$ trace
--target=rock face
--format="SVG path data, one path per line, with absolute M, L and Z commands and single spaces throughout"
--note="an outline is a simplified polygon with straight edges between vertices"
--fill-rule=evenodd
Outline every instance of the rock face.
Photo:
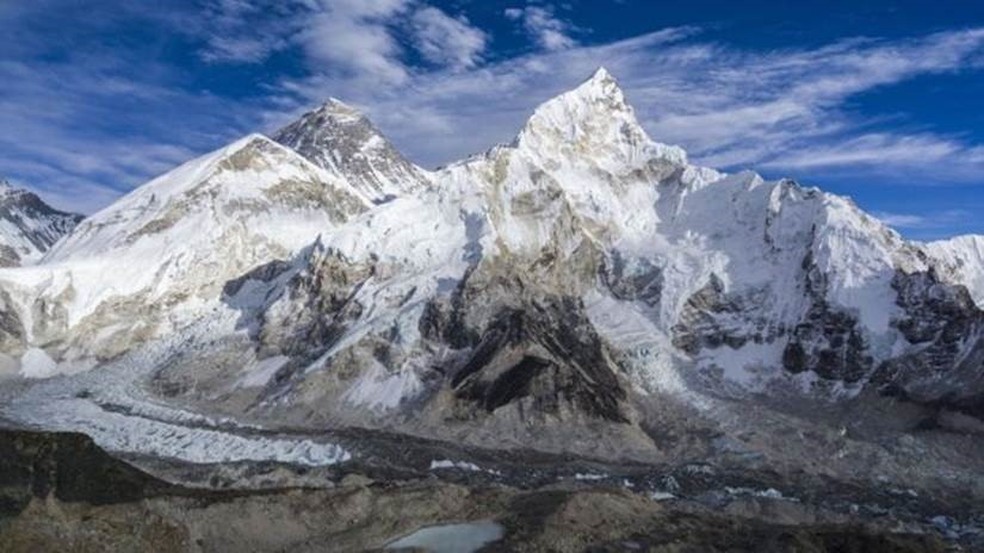
M 36 195 L 28 191 L 15 188 L 0 178 L 0 267 L 14 267 L 35 262 L 41 258 L 58 240 L 67 234 L 83 219 L 82 215 L 62 212 L 51 207 L 45 203 Z
M 965 286 L 978 307 L 984 307 L 984 236 L 976 235 L 954 237 L 949 240 L 933 242 L 925 245 L 925 251 L 935 262 L 939 277 L 948 283 Z
M 316 165 L 333 173 L 345 175 L 356 189 L 376 203 L 386 202 L 398 196 L 419 191 L 429 186 L 429 180 L 426 172 L 405 159 L 379 132 L 366 117 L 353 108 L 335 99 L 331 99 L 316 110 L 307 113 L 301 118 L 276 132 L 273 136 L 274 140 L 294 150 Z
M 976 239 L 940 247 L 910 243 L 846 199 L 787 180 L 769 182 L 750 172 L 728 175 L 691 164 L 682 149 L 650 140 L 613 77 L 602 69 L 579 87 L 539 106 L 513 142 L 429 174 L 407 162 L 356 111 L 333 100 L 284 129 L 272 140 L 255 135 L 180 167 L 90 218 L 53 249 L 39 266 L 0 272 L 0 336 L 23 375 L 75 372 L 140 375 L 166 390 L 167 401 L 252 422 L 318 429 L 337 426 L 371 427 L 490 446 L 530 447 L 605 456 L 660 454 L 660 421 L 671 408 L 721 417 L 717 398 L 743 399 L 754 393 L 795 406 L 800 401 L 848 401 L 855 397 L 888 393 L 925 406 L 979 416 L 984 376 Z M 116 403 L 133 391 L 99 392 L 90 400 Z

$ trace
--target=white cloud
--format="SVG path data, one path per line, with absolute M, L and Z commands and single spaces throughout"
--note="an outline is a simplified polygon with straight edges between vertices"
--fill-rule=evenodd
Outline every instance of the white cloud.
M 403 84 L 409 77 L 408 68 L 400 61 L 401 47 L 391 31 L 390 19 L 408 9 L 410 0 L 316 0 L 309 4 L 309 12 L 303 15 L 303 27 L 298 36 L 315 70 L 324 71 L 359 80 L 361 84 L 369 86 L 391 86 Z
M 554 51 L 576 47 L 577 43 L 569 34 L 574 30 L 572 25 L 558 18 L 552 7 L 534 6 L 527 6 L 523 8 L 507 8 L 503 13 L 509 19 L 520 22 L 525 30 L 543 50 Z
M 773 162 L 784 167 L 799 168 L 870 165 L 904 166 L 934 164 L 960 154 L 969 153 L 969 148 L 955 141 L 932 135 L 899 135 L 887 133 L 873 133 L 828 144 L 813 147 L 808 151 L 797 152 L 784 156 Z M 968 155 L 968 161 L 973 161 L 973 157 Z
M 697 162 L 726 168 L 757 167 L 776 172 L 843 171 L 855 175 L 888 175 L 906 182 L 979 182 L 984 166 L 984 147 L 961 137 L 905 130 L 904 120 L 880 121 L 849 110 L 846 103 L 855 95 L 924 75 L 983 68 L 984 29 L 945 32 L 913 39 L 840 41 L 823 47 L 750 51 L 703 39 L 699 29 L 682 26 L 596 46 L 557 41 L 527 55 L 490 63 L 483 59 L 493 37 L 422 0 L 308 0 L 278 1 L 212 0 L 214 19 L 199 23 L 191 13 L 169 13 L 172 24 L 201 39 L 203 58 L 213 63 L 259 63 L 273 52 L 291 50 L 307 73 L 287 79 L 277 74 L 242 100 L 182 88 L 183 69 L 115 50 L 109 58 L 75 47 L 70 61 L 0 61 L 0 171 L 68 199 L 78 189 L 76 209 L 88 209 L 183 160 L 213 148 L 251 130 L 271 130 L 296 113 L 333 95 L 363 107 L 404 152 L 425 166 L 445 163 L 514 137 L 536 104 L 575 85 L 603 64 L 619 79 L 643 124 L 656 140 L 683 145 Z M 562 37 L 574 31 L 551 13 L 530 18 L 534 5 L 507 13 L 529 33 L 526 22 L 558 21 Z M 17 53 L 29 52 L 39 45 L 24 38 L 16 15 L 7 23 L 0 17 L 0 35 L 16 36 Z M 411 66 L 415 49 L 427 63 Z
M 877 211 L 872 214 L 890 226 L 903 229 L 914 229 L 919 230 L 942 229 L 968 222 L 973 217 L 969 211 L 956 209 L 931 212 L 923 214 L 905 213 L 897 213 L 881 211 Z
M 692 40 L 697 29 L 675 28 L 613 43 L 534 53 L 465 71 L 438 71 L 412 75 L 400 90 L 413 90 L 413 94 L 392 94 L 393 90 L 369 90 L 350 86 L 345 81 L 322 79 L 291 83 L 291 91 L 300 94 L 304 103 L 313 103 L 330 92 L 365 107 L 376 122 L 412 157 L 428 165 L 443 163 L 512 139 L 536 104 L 577 84 L 601 64 L 607 67 L 620 81 L 644 126 L 656 140 L 683 145 L 698 162 L 726 168 L 758 167 L 781 172 L 834 167 L 866 173 L 921 175 L 924 183 L 980 179 L 984 149 L 955 137 L 878 129 L 879 120 L 866 119 L 844 109 L 846 101 L 854 95 L 923 75 L 956 71 L 984 49 L 984 30 L 958 31 L 899 41 L 849 40 L 814 49 L 794 49 L 761 53 Z
M 266 2 L 253 2 L 246 0 L 211 0 L 204 5 L 201 21 L 187 20 L 192 25 L 181 30 L 187 33 L 201 35 L 206 41 L 199 55 L 205 61 L 211 63 L 259 63 L 265 61 L 273 52 L 287 48 L 288 42 L 285 38 L 293 29 L 290 21 L 284 18 L 287 3 L 273 4 Z
M 472 68 L 480 63 L 482 54 L 486 48 L 487 36 L 484 32 L 470 25 L 467 19 L 451 17 L 435 7 L 425 7 L 416 11 L 412 17 L 412 22 L 417 48 L 425 58 L 432 62 L 456 70 Z

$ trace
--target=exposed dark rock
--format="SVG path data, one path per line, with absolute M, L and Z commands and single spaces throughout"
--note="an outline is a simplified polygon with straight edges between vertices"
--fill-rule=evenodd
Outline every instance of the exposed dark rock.
M 884 392 L 912 401 L 960 411 L 979 417 L 984 417 L 984 312 L 977 307 L 964 287 L 943 284 L 933 271 L 908 274 L 898 273 L 893 280 L 893 286 L 898 293 L 897 302 L 904 314 L 891 322 L 908 341 L 921 346 L 912 353 L 883 362 L 871 379 L 874 383 L 882 385 Z
M 0 518 L 14 516 L 21 512 L 33 498 L 53 497 L 66 502 L 85 502 L 95 505 L 136 501 L 171 491 L 173 487 L 112 457 L 95 445 L 89 437 L 74 433 L 43 433 L 0 429 Z
M 636 259 L 631 267 L 617 250 L 604 259 L 599 271 L 603 283 L 617 299 L 632 301 L 640 301 L 651 307 L 659 307 L 663 285 L 663 277 L 662 270 L 647 259 Z
M 673 342 L 675 346 L 690 354 L 694 354 L 705 348 L 715 348 L 726 345 L 736 349 L 755 337 L 747 332 L 754 326 L 746 324 L 743 303 L 739 298 L 732 297 L 724 291 L 724 285 L 716 275 L 712 274 L 707 284 L 689 298 L 680 316 L 680 322 L 673 326 Z
M 307 113 L 295 122 L 273 134 L 274 140 L 292 149 L 313 163 L 333 173 L 343 174 L 355 187 L 368 196 L 377 204 L 387 203 L 399 193 L 428 186 L 427 181 L 419 169 L 407 160 L 379 132 L 366 117 L 354 109 L 336 100 L 331 100 L 319 108 Z
M 628 421 L 619 403 L 627 397 L 618 380 L 618 363 L 587 320 L 579 300 L 572 298 L 548 298 L 525 309 L 505 309 L 482 332 L 482 339 L 470 352 L 463 364 L 455 371 L 451 383 L 458 398 L 477 402 L 483 408 L 490 411 L 528 396 L 532 397 L 537 410 L 546 413 L 557 413 L 560 402 L 569 402 L 590 416 L 616 422 Z
M 10 296 L 6 291 L 0 289 L 0 352 L 12 352 L 16 351 L 22 347 L 25 334 L 25 330 L 20 318 L 17 313 L 13 308 Z
M 265 347 L 279 350 L 288 355 L 301 355 L 316 356 L 332 345 L 344 331 L 346 324 L 361 315 L 363 306 L 353 298 L 375 272 L 374 259 L 367 264 L 354 263 L 335 250 L 319 250 L 311 254 L 309 268 L 293 276 L 287 284 L 285 302 L 281 309 L 268 310 L 261 321 L 260 341 Z M 285 329 L 290 329 L 289 334 L 284 334 Z
M 228 297 L 236 295 L 248 281 L 253 281 L 267 283 L 273 280 L 282 274 L 291 269 L 291 264 L 285 261 L 279 260 L 275 260 L 256 267 L 243 275 L 234 279 L 227 281 L 223 287 L 223 295 Z
M 12 189 L 0 179 L 0 221 L 5 221 L 10 225 L 39 252 L 45 252 L 59 239 L 70 232 L 84 217 L 79 214 L 68 213 L 52 208 L 36 195 L 26 190 Z M 0 244 L 0 266 L 14 266 L 20 264 L 20 255 L 8 247 Z
M 792 331 L 783 354 L 783 364 L 786 369 L 795 373 L 810 371 L 825 379 L 855 382 L 871 372 L 874 361 L 868 350 L 867 342 L 855 316 L 835 308 L 826 301 L 827 278 L 814 263 L 811 253 L 807 253 L 801 265 L 805 275 L 805 290 L 812 303 L 803 318 Z
M 465 321 L 469 305 L 469 286 L 470 278 L 474 271 L 474 267 L 469 267 L 464 274 L 462 279 L 456 283 L 449 300 L 445 301 L 434 299 L 429 300 L 425 307 L 425 311 L 418 324 L 418 329 L 423 337 L 434 342 L 443 342 L 455 349 L 461 349 L 472 347 L 478 343 L 480 339 L 478 332 L 468 326 Z

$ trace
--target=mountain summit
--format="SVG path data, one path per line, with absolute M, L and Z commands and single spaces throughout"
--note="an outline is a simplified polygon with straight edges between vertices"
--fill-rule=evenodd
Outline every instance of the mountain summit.
M 427 173 L 404 158 L 364 115 L 354 108 L 336 99 L 331 99 L 320 107 L 305 114 L 299 119 L 276 132 L 273 136 L 274 140 L 296 151 L 316 165 L 334 174 L 345 176 L 357 190 L 373 201 L 378 203 L 425 188 L 429 185 Z
M 600 68 L 592 77 L 576 88 L 543 104 L 536 109 L 517 139 L 518 147 L 552 158 L 566 158 L 581 162 L 592 161 L 611 171 L 634 169 L 658 159 L 681 165 L 686 165 L 686 154 L 681 148 L 654 143 L 640 125 L 631 106 L 627 103 L 623 92 L 614 78 L 604 68 Z

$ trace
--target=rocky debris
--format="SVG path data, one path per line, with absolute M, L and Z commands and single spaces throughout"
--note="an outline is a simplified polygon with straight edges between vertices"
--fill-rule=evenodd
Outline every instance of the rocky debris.
M 503 538 L 489 545 L 488 550 L 515 551 L 818 551 L 927 552 L 951 550 L 962 542 L 943 542 L 938 526 L 952 533 L 959 523 L 941 515 L 927 520 L 922 534 L 913 526 L 894 527 L 895 521 L 838 516 L 781 498 L 733 495 L 722 508 L 685 500 L 660 501 L 606 483 L 522 490 L 506 486 L 487 487 L 452 484 L 431 478 L 380 483 L 354 473 L 324 487 L 220 491 L 165 483 L 101 452 L 81 435 L 4 431 L 0 433 L 0 506 L 0 550 L 18 552 L 58 549 L 136 551 L 271 551 L 376 550 L 420 528 L 457 522 L 496 521 L 503 529 Z

